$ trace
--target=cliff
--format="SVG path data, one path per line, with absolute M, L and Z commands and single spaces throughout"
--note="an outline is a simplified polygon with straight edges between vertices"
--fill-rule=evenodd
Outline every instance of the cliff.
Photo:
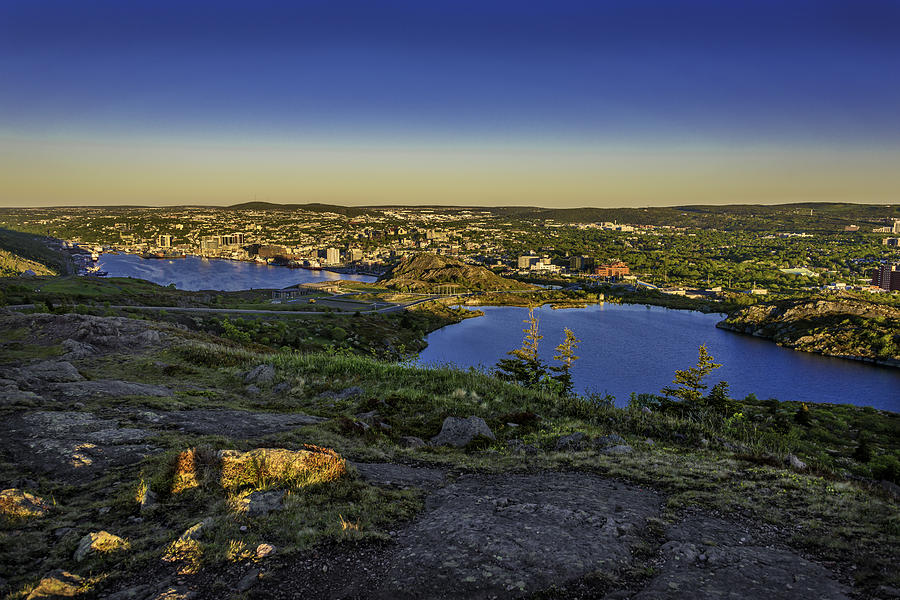
M 803 351 L 845 358 L 870 361 L 889 366 L 900 367 L 900 309 L 855 299 L 840 299 L 804 300 L 780 301 L 746 307 L 717 324 L 719 328 L 771 339 L 783 346 Z
M 459 260 L 432 254 L 419 254 L 403 259 L 383 275 L 378 281 L 393 289 L 424 292 L 435 291 L 439 285 L 457 285 L 462 290 L 526 290 L 539 289 L 534 286 L 498 276 L 485 267 L 467 264 Z

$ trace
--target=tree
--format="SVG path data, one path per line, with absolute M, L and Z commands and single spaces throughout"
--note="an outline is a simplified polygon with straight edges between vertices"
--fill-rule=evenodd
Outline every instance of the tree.
M 552 367 L 551 370 L 557 374 L 552 377 L 561 384 L 563 393 L 568 396 L 573 395 L 573 386 L 571 372 L 574 363 L 579 357 L 574 354 L 577 347 L 581 340 L 577 339 L 573 331 L 566 327 L 564 329 L 565 337 L 562 343 L 556 347 L 557 354 L 553 358 L 562 364 Z
M 673 382 L 674 386 L 663 388 L 662 393 L 668 397 L 674 397 L 686 404 L 699 405 L 703 397 L 703 392 L 707 387 L 703 382 L 704 378 L 715 369 L 720 368 L 721 364 L 714 363 L 713 358 L 708 352 L 706 345 L 700 345 L 699 350 L 699 357 L 697 365 L 684 370 L 677 370 Z
M 534 307 L 529 307 L 528 319 L 523 321 L 528 326 L 522 331 L 526 334 L 523 340 L 522 347 L 507 353 L 515 358 L 501 359 L 496 365 L 498 375 L 502 378 L 514 381 L 528 387 L 537 387 L 542 379 L 546 374 L 546 369 L 538 356 L 539 342 L 543 337 L 539 332 L 539 321 L 534 315 Z

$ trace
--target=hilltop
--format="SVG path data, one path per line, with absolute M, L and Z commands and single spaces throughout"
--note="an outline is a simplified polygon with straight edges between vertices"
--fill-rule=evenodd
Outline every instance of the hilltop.
M 538 288 L 531 285 L 501 277 L 483 266 L 467 264 L 459 260 L 432 254 L 422 253 L 410 257 L 406 257 L 386 272 L 378 281 L 384 285 L 395 290 L 430 292 L 437 290 L 438 286 L 445 285 L 459 286 L 461 290 L 479 291 L 498 290 L 533 290 Z
M 678 415 L 636 398 L 628 408 L 616 408 L 602 398 L 560 397 L 553 392 L 516 386 L 481 372 L 439 368 L 424 369 L 335 352 L 303 354 L 215 336 L 170 323 L 82 314 L 0 312 L 0 592 L 19 600 L 65 596 L 137 599 L 254 597 L 411 598 L 679 598 L 702 581 L 701 597 L 717 597 L 739 588 L 747 598 L 804 599 L 888 598 L 895 585 L 900 515 L 896 494 L 899 415 L 866 408 L 744 399 L 739 417 Z
M 846 358 L 866 360 L 890 366 L 900 366 L 900 309 L 854 297 L 827 297 L 815 299 L 792 299 L 759 304 L 741 309 L 719 323 L 716 327 L 770 339 L 781 345 L 798 350 Z

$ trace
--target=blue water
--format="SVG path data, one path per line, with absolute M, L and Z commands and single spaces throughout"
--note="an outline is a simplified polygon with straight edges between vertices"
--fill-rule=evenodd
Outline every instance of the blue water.
M 102 254 L 98 263 L 102 271 L 106 271 L 110 277 L 131 277 L 143 279 L 162 285 L 174 284 L 180 290 L 211 290 L 230 291 L 265 288 L 283 288 L 299 283 L 308 283 L 340 279 L 369 282 L 374 281 L 374 277 L 359 275 L 340 274 L 322 270 L 317 271 L 276 266 L 247 262 L 216 259 L 207 260 L 192 256 L 181 259 L 144 259 L 137 255 L 121 254 Z
M 718 329 L 714 326 L 724 316 L 640 305 L 604 304 L 581 309 L 552 310 L 548 305 L 535 310 L 543 336 L 541 352 L 543 360 L 552 361 L 553 349 L 563 340 L 563 328 L 569 326 L 582 341 L 576 354 L 581 357 L 575 364 L 573 377 L 576 389 L 612 393 L 620 406 L 627 404 L 631 392 L 656 393 L 671 383 L 676 369 L 684 369 L 697 363 L 698 346 L 706 344 L 715 361 L 724 365 L 708 377 L 709 386 L 723 379 L 730 384 L 730 396 L 740 399 L 751 393 L 762 399 L 771 398 L 809 402 L 846 403 L 900 412 L 900 370 L 859 362 L 784 349 L 769 341 Z M 451 363 L 464 367 L 477 366 L 491 367 L 510 350 L 521 346 L 527 309 L 515 307 L 481 307 L 486 316 L 466 320 L 431 333 L 427 338 L 428 346 L 421 354 L 419 362 L 424 365 Z

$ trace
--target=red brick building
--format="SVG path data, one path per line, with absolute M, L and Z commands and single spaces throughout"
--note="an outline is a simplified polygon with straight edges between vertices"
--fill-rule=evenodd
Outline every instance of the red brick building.
M 614 263 L 599 266 L 594 270 L 594 274 L 603 277 L 618 277 L 630 274 L 629 268 L 624 262 L 616 262 Z
M 873 272 L 872 284 L 886 290 L 900 290 L 900 264 L 896 263 L 885 263 Z

